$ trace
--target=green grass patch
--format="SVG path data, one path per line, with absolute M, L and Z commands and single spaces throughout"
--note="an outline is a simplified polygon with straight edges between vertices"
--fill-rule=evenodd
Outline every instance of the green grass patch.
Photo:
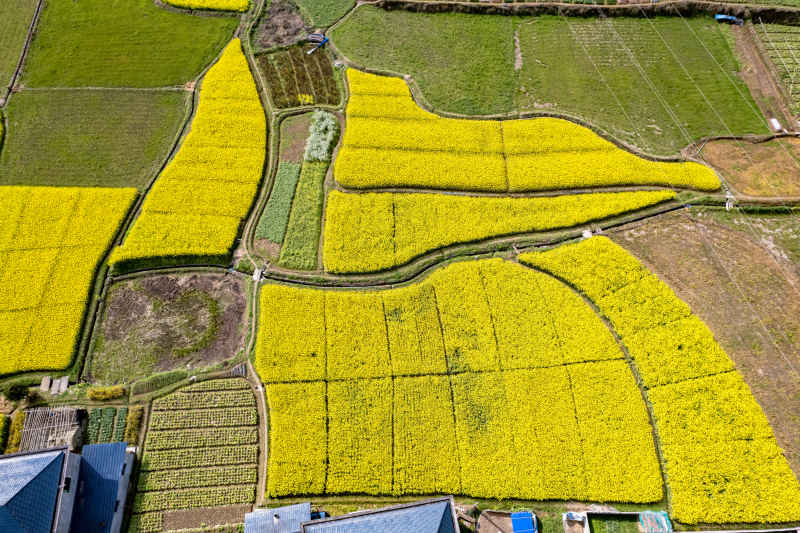
M 370 6 L 362 6 L 331 33 L 332 41 L 345 56 L 359 64 L 374 69 L 410 74 L 418 83 L 426 99 L 435 109 L 473 115 L 504 113 L 514 110 L 514 97 L 516 89 L 516 75 L 514 69 L 513 18 L 504 16 L 491 16 L 448 13 L 431 15 L 399 11 L 386 11 Z
M 301 165 L 294 163 L 281 163 L 276 173 L 274 185 L 264 211 L 256 229 L 256 238 L 269 240 L 278 244 L 282 243 L 285 235 L 291 209 L 292 201 L 299 180 Z
M 355 0 L 295 0 L 302 12 L 310 21 L 315 27 L 326 27 L 331 25 L 344 15 L 356 4 Z
M 523 112 L 555 112 L 575 116 L 590 122 L 619 139 L 655 154 L 675 154 L 683 147 L 704 136 L 768 132 L 765 121 L 755 105 L 747 87 L 737 74 L 740 69 L 731 49 L 730 27 L 718 25 L 711 17 L 688 18 L 660 17 L 651 18 L 513 17 L 460 14 L 428 14 L 383 10 L 363 5 L 331 34 L 336 47 L 346 56 L 362 66 L 412 75 L 434 110 L 472 115 Z
M 328 162 L 304 162 L 302 168 L 279 260 L 279 265 L 285 268 L 301 270 L 315 270 L 318 265 L 318 252 L 321 229 L 324 195 L 324 182 L 328 167 Z
M 5 90 L 10 82 L 17 65 L 27 37 L 27 32 L 36 9 L 39 0 L 5 0 L 0 5 L 0 98 L 5 94 Z
M 138 91 L 120 91 L 71 90 L 67 91 L 21 91 L 10 100 L 7 112 L 9 126 L 0 159 L 0 185 L 26 185 L 136 187 L 140 190 L 144 189 L 166 158 L 184 119 L 190 93 L 175 91 L 144 92 Z
M 48 1 L 41 16 L 26 65 L 23 80 L 27 86 L 55 86 L 146 87 L 180 85 L 196 77 L 231 38 L 239 20 L 234 17 L 200 17 L 172 12 L 156 7 L 153 0 L 90 0 L 70 1 Z

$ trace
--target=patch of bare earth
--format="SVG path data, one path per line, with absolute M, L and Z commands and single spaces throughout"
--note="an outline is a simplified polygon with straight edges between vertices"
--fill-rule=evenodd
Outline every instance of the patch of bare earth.
M 286 0 L 273 0 L 259 22 L 253 33 L 254 42 L 262 50 L 278 47 L 291 45 L 306 38 L 310 32 L 298 10 Z
M 110 287 L 91 359 L 90 375 L 93 380 L 105 383 L 119 383 L 130 382 L 157 372 L 183 368 L 204 368 L 231 358 L 244 348 L 246 297 L 243 283 L 238 276 L 225 274 L 156 275 L 119 282 Z
M 800 276 L 784 258 L 771 252 L 758 241 L 749 225 L 741 229 L 721 224 L 702 212 L 679 212 L 657 217 L 634 227 L 608 233 L 612 239 L 633 253 L 674 290 L 713 331 L 718 340 L 736 364 L 768 418 L 776 436 L 796 475 L 800 474 Z
M 800 197 L 800 138 L 780 138 L 764 142 L 756 143 L 740 140 L 717 140 L 706 143 L 702 151 L 703 159 L 719 171 L 737 192 L 747 196 L 762 197 Z
M 303 161 L 306 140 L 309 134 L 309 129 L 311 121 L 311 113 L 305 113 L 305 114 L 288 117 L 281 124 L 279 157 L 281 162 L 290 162 L 299 163 Z
M 252 506 L 248 505 L 237 505 L 233 506 L 191 509 L 165 512 L 163 516 L 163 527 L 165 531 L 231 524 L 240 524 L 244 522 L 244 515 L 252 510 Z
M 759 39 L 751 22 L 748 21 L 744 26 L 732 26 L 731 31 L 734 38 L 736 55 L 740 60 L 742 68 L 740 75 L 747 85 L 756 103 L 765 117 L 778 119 L 784 129 L 794 130 L 794 120 L 790 105 L 778 83 L 776 74 L 771 68 L 765 57 L 766 53 L 759 48 Z

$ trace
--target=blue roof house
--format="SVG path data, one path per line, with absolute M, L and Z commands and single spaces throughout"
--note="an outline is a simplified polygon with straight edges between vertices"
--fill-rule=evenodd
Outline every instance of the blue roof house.
M 311 520 L 311 509 L 309 503 L 295 505 L 272 509 L 257 510 L 246 515 L 245 533 L 460 533 L 453 497 L 447 496 L 406 504 L 353 513 L 336 517 Z
M 0 457 L 0 533 L 62 533 L 81 532 L 116 533 L 121 529 L 122 514 L 135 453 L 126 449 L 126 444 L 85 445 L 82 456 L 64 447 L 42 451 L 13 454 Z

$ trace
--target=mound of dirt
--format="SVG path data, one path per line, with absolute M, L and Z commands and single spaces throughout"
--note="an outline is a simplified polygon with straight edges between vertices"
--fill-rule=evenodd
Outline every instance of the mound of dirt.
M 291 45 L 305 39 L 311 30 L 306 24 L 296 7 L 286 0 L 274 0 L 261 18 L 253 33 L 254 41 L 261 50 Z
M 180 368 L 203 368 L 233 357 L 244 347 L 246 298 L 243 283 L 237 276 L 224 274 L 193 274 L 189 275 L 157 275 L 120 282 L 110 287 L 90 363 L 89 375 L 94 381 L 104 383 L 128 383 L 155 373 Z

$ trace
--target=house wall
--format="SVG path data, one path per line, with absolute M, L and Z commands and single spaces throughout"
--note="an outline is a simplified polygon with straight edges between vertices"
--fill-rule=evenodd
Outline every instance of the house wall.
M 135 460 L 135 452 L 130 449 L 125 454 L 124 470 L 119 482 L 117 493 L 118 506 L 113 518 L 109 533 L 119 533 L 121 529 L 130 481 L 131 476 Z
M 53 533 L 68 533 L 70 529 L 75 500 L 78 491 L 80 472 L 81 455 L 75 453 L 65 452 L 66 454 L 59 489 L 59 494 L 56 506 L 56 515 L 53 527 Z

